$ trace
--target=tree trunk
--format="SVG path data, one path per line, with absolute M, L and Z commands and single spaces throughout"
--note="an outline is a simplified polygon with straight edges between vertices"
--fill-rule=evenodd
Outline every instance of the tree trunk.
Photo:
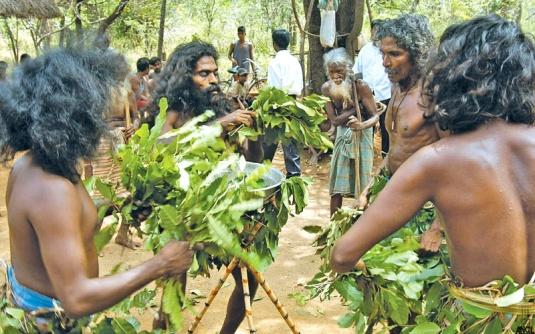
M 66 36 L 65 27 L 65 16 L 63 16 L 60 21 L 60 28 L 59 43 L 58 43 L 61 48 L 65 47 L 65 34 Z
M 358 37 L 360 34 L 362 29 L 364 14 L 365 0 L 342 0 L 340 2 L 336 17 L 337 25 L 337 33 L 343 37 L 338 38 L 337 41 L 339 47 L 345 47 L 349 55 L 353 57 L 355 55 L 358 48 Z
M 159 29 L 158 45 L 157 54 L 160 59 L 163 59 L 163 47 L 165 28 L 166 10 L 167 0 L 161 0 L 160 22 Z
M 515 22 L 519 25 L 521 24 L 522 16 L 523 7 L 522 5 L 522 1 L 519 1 L 515 17 Z
M 371 7 L 370 2 L 369 0 L 365 0 L 366 2 L 366 6 L 368 14 L 370 25 L 373 20 L 372 10 Z
M 311 92 L 319 93 L 321 90 L 321 86 L 325 81 L 325 75 L 323 69 L 323 60 L 322 58 L 324 50 L 320 43 L 319 37 L 308 35 L 308 45 L 309 45 L 307 73 L 308 81 L 307 83 Z M 308 31 L 312 34 L 319 35 L 321 21 L 320 12 L 317 8 L 317 1 L 303 0 L 304 6 L 307 12 L 311 2 L 314 2 L 310 19 L 308 23 Z
M 350 55 L 353 57 L 358 46 L 358 36 L 362 29 L 365 0 L 340 0 L 336 16 L 337 35 L 343 35 L 337 39 L 337 47 L 345 47 Z M 322 85 L 326 80 L 323 68 L 323 60 L 322 56 L 325 51 L 321 45 L 318 37 L 309 35 L 308 38 L 309 45 L 308 64 L 308 72 L 311 91 L 319 93 Z M 321 21 L 319 9 L 314 8 L 312 13 L 308 31 L 313 34 L 319 35 Z M 308 9 L 311 0 L 303 0 L 305 10 Z M 317 7 L 317 1 L 314 1 L 314 6 Z
M 74 11 L 75 19 L 76 35 L 79 42 L 81 42 L 83 37 L 83 28 L 81 18 L 81 6 L 84 0 L 75 0 Z
M 8 23 L 8 19 L 4 17 L 4 21 L 5 29 L 9 39 L 9 42 L 14 59 L 14 63 L 17 64 L 19 63 L 19 58 L 18 41 L 15 37 Z
M 42 19 L 40 26 L 40 35 L 42 36 L 46 36 L 43 41 L 44 43 L 43 47 L 45 51 L 46 50 L 50 49 L 51 43 L 51 36 L 49 35 L 50 31 L 50 25 L 48 20 L 46 19 Z

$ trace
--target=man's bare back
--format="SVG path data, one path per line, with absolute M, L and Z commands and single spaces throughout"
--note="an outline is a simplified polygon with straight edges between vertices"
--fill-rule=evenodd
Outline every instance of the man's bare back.
M 50 231 L 56 221 L 52 220 L 54 216 L 63 214 L 67 202 L 75 204 L 80 218 L 71 220 L 72 224 L 81 224 L 72 228 L 81 232 L 80 237 L 83 245 L 82 256 L 84 270 L 90 278 L 98 277 L 98 264 L 93 239 L 95 227 L 98 221 L 96 208 L 81 182 L 74 184 L 62 177 L 48 173 L 34 163 L 31 154 L 26 154 L 15 162 L 9 178 L 6 196 L 11 245 L 11 260 L 18 280 L 21 284 L 50 297 L 58 298 L 50 279 L 41 253 L 43 249 L 39 243 L 45 241 L 38 238 L 35 231 L 47 231 L 46 235 L 52 238 L 46 239 L 47 243 L 53 243 L 54 230 Z M 59 254 L 70 249 L 67 245 L 56 244 L 54 248 L 46 250 Z M 54 270 L 53 266 L 49 263 L 48 271 Z
M 511 125 L 499 120 L 472 132 L 445 138 L 420 150 L 408 159 L 398 170 L 374 203 L 368 208 L 359 220 L 338 242 L 333 255 L 333 268 L 338 271 L 348 270 L 367 250 L 405 224 L 428 200 L 432 201 L 443 218 L 444 229 L 446 234 L 454 273 L 467 287 L 479 286 L 496 279 L 501 279 L 506 273 L 521 283 L 528 282 L 535 269 L 535 249 L 532 241 L 535 237 L 535 189 L 527 185 L 535 184 L 535 129 L 524 125 Z M 404 203 L 394 208 L 390 203 Z
M 405 91 L 400 91 L 399 84 L 395 86 L 392 98 L 387 109 L 385 120 L 385 125 L 389 135 L 390 145 L 386 166 L 391 173 L 394 173 L 401 165 L 406 160 L 420 148 L 438 140 L 439 136 L 434 123 L 424 118 L 424 110 L 417 104 L 421 94 L 420 83 L 416 82 L 412 87 Z
M 436 189 L 431 193 L 435 204 L 444 219 L 444 228 L 448 241 L 453 270 L 456 276 L 460 277 L 466 286 L 480 286 L 494 279 L 499 279 L 508 274 L 521 283 L 529 281 L 535 270 L 535 246 L 528 241 L 535 239 L 535 189 L 527 185 L 535 184 L 535 129 L 524 125 L 511 125 L 499 120 L 474 132 L 445 138 L 428 148 L 429 154 L 434 155 L 431 167 L 435 171 L 427 177 L 429 183 L 434 176 L 437 180 Z

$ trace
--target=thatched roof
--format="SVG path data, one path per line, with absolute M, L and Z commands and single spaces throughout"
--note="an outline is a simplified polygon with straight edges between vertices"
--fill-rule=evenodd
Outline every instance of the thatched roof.
M 0 0 L 0 16 L 11 17 L 9 16 L 14 16 L 22 18 L 34 17 L 41 18 L 53 18 L 62 16 L 61 12 L 53 0 Z

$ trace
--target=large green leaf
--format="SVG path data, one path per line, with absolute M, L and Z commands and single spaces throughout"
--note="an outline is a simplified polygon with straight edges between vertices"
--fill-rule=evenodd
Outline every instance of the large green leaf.
M 441 329 L 440 328 L 439 326 L 433 323 L 429 322 L 425 322 L 417 325 L 410 333 L 411 334 L 435 334 L 439 333 Z
M 181 290 L 180 284 L 178 282 L 169 280 L 165 283 L 162 300 L 163 310 L 169 317 L 171 323 L 176 330 L 181 329 L 183 324 L 183 318 L 181 308 L 181 302 L 180 298 Z

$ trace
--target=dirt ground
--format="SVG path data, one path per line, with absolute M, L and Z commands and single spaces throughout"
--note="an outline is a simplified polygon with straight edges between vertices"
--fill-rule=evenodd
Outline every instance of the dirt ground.
M 316 300 L 298 303 L 296 298 L 289 295 L 306 293 L 303 286 L 316 273 L 320 260 L 314 253 L 314 249 L 311 245 L 314 236 L 304 231 L 303 227 L 309 225 L 324 225 L 328 223 L 329 215 L 329 205 L 328 182 L 329 160 L 325 158 L 321 160 L 318 166 L 310 166 L 307 162 L 307 154 L 304 153 L 302 162 L 303 174 L 313 178 L 314 182 L 310 189 L 310 204 L 299 216 L 291 217 L 286 226 L 280 234 L 279 253 L 275 262 L 265 273 L 266 280 L 287 309 L 302 334 L 353 333 L 353 330 L 338 328 L 336 321 L 345 312 L 338 299 L 322 302 Z M 254 320 L 258 333 L 282 334 L 290 332 L 284 321 L 263 291 L 259 289 L 256 300 L 252 307 Z M 111 243 L 105 249 L 100 259 L 101 274 L 109 273 L 117 264 L 122 263 L 122 268 L 133 266 L 151 257 L 151 253 L 144 250 L 130 250 Z M 234 285 L 233 279 L 229 278 L 203 319 L 196 333 L 203 334 L 217 334 L 226 313 L 227 302 Z M 5 167 L 0 167 L 0 258 L 9 259 L 9 243 L 5 201 L 5 190 L 9 169 Z M 201 309 L 205 298 L 223 273 L 223 269 L 219 272 L 213 271 L 210 278 L 202 278 L 190 279 L 188 283 L 188 295 L 200 295 L 199 302 L 194 308 L 198 313 Z M 151 319 L 156 310 L 152 309 L 141 315 L 142 324 L 145 329 L 150 329 Z M 282 155 L 278 152 L 274 163 L 276 167 L 283 169 Z M 236 333 L 241 334 L 249 333 L 246 320 Z M 190 313 L 185 313 L 187 328 L 193 317 Z M 345 200 L 344 205 L 350 205 L 349 201 Z M 186 328 L 181 332 L 186 333 Z

